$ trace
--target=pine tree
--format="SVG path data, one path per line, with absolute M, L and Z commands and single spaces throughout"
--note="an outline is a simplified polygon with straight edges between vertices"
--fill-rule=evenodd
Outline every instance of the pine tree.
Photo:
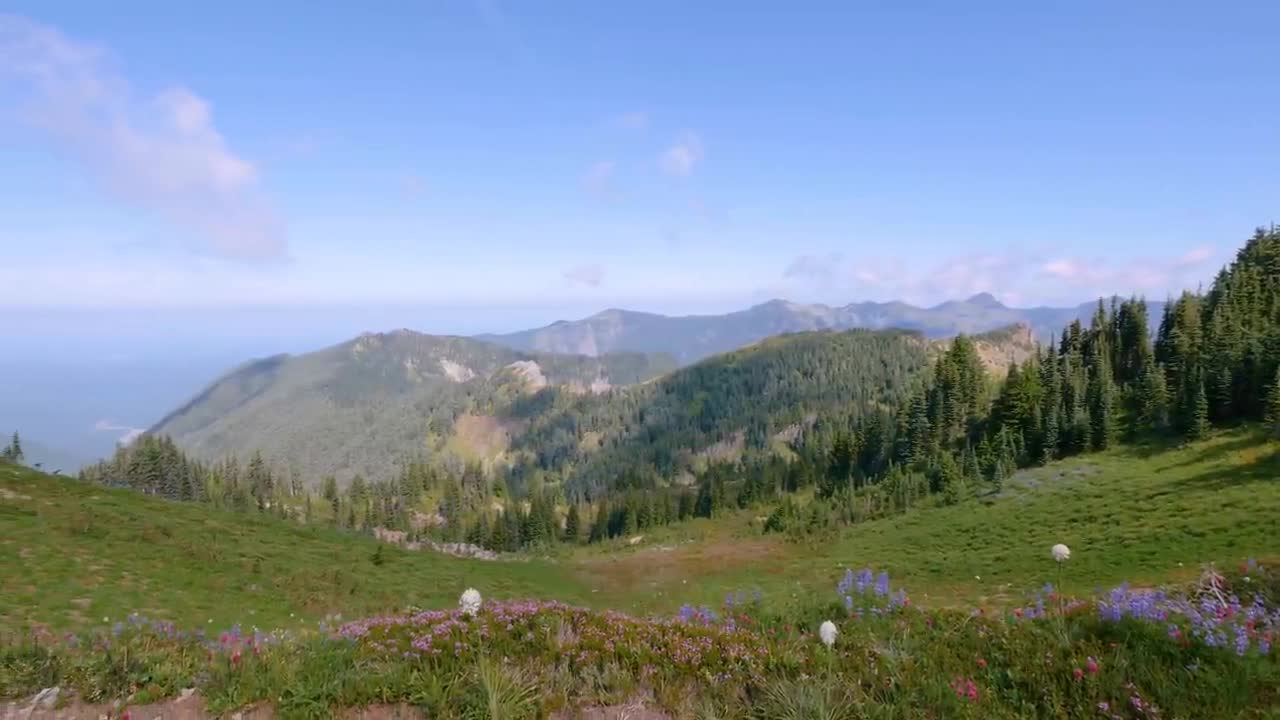
M 854 453 L 851 441 L 847 433 L 842 433 L 837 435 L 830 453 L 826 471 L 822 477 L 819 493 L 820 497 L 830 497 L 842 491 L 849 483 L 854 461 Z
M 591 528 L 589 535 L 588 542 L 594 543 L 604 541 L 608 536 L 609 508 L 605 501 L 601 500 L 598 506 Z
M 264 510 L 271 500 L 273 493 L 273 479 L 260 452 L 255 451 L 251 458 L 246 471 L 246 479 L 249 485 L 250 492 L 257 504 L 259 511 Z
M 1267 396 L 1266 407 L 1266 421 L 1271 428 L 1276 436 L 1280 438 L 1280 367 L 1279 365 Z
M 1135 415 L 1135 428 L 1141 432 L 1162 431 L 1168 426 L 1169 400 L 1164 368 L 1148 356 L 1139 381 L 1137 407 Z
M 579 540 L 580 530 L 580 519 L 579 510 L 577 504 L 571 504 L 566 517 L 564 533 L 565 541 L 576 544 Z
M 1207 434 L 1209 429 L 1209 404 L 1204 382 L 1202 380 L 1195 385 L 1193 411 L 1186 432 L 1186 437 L 1190 440 L 1196 440 L 1204 438 Z
M 1094 450 L 1105 450 L 1111 445 L 1115 434 L 1115 388 L 1109 362 L 1105 353 L 1098 351 L 1094 359 L 1094 365 L 1090 380 L 1089 405 L 1091 445 Z
M 956 504 L 964 496 L 966 489 L 962 470 L 955 460 L 951 453 L 943 453 L 939 461 L 938 476 L 938 488 L 946 504 Z
M 15 463 L 22 463 L 25 457 L 19 433 L 15 431 L 12 436 L 11 443 L 3 450 L 3 457 L 8 460 Z
M 976 483 L 982 479 L 981 472 L 976 454 L 969 445 L 964 450 L 962 467 L 964 479 L 968 483 Z
M 1060 438 L 1060 429 L 1059 410 L 1057 406 L 1051 406 L 1044 416 L 1044 428 L 1041 441 L 1041 454 L 1040 461 L 1047 464 L 1057 457 Z

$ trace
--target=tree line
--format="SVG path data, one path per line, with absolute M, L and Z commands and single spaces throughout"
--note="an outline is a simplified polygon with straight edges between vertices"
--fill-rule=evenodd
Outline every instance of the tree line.
M 817 476 L 817 504 L 803 512 L 792 503 L 778 507 L 767 528 L 823 527 L 832 514 L 852 521 L 905 509 L 933 495 L 943 503 L 956 503 L 980 486 L 997 489 L 1014 470 L 1146 437 L 1202 438 L 1214 426 L 1262 420 L 1280 436 L 1280 233 L 1259 230 L 1215 279 L 1208 293 L 1185 292 L 1167 304 L 1153 338 L 1144 299 L 1100 301 L 1088 326 L 1076 320 L 1026 362 L 1011 364 L 1006 377 L 995 388 L 985 381 L 981 363 L 971 341 L 961 335 L 935 362 L 931 372 L 894 409 L 872 414 L 826 435 L 812 434 L 807 439 L 813 448 L 798 461 L 816 464 L 805 476 Z
M 256 453 L 243 464 L 233 458 L 206 464 L 189 459 L 166 437 L 144 436 L 112 458 L 82 471 L 81 478 L 177 500 L 199 501 L 248 512 L 269 512 L 358 531 L 385 527 L 424 537 L 509 551 L 561 542 L 597 542 L 637 534 L 653 527 L 739 508 L 770 507 L 765 531 L 804 534 L 908 509 L 925 502 L 954 503 L 980 491 L 996 491 L 1016 469 L 1147 437 L 1201 438 L 1214 426 L 1263 420 L 1280 432 L 1280 233 L 1258 230 L 1205 292 L 1187 292 L 1167 303 L 1154 333 L 1144 299 L 1100 301 L 1089 323 L 1074 321 L 1025 361 L 1011 364 L 1004 378 L 993 383 L 972 338 L 961 335 L 929 361 L 926 342 L 914 333 L 818 333 L 774 339 L 764 345 L 710 360 L 644 387 L 643 392 L 575 395 L 550 389 L 516 399 L 513 412 L 531 425 L 514 443 L 512 467 L 443 466 L 419 458 L 404 463 L 395 477 L 372 482 L 357 476 L 342 490 L 333 476 L 307 484 L 297 471 L 275 470 Z M 741 444 L 730 460 L 693 456 L 687 449 L 727 441 Z M 811 487 L 815 500 L 802 506 L 791 495 Z M 599 438 L 603 446 L 585 449 L 584 438 Z M 16 434 L 5 456 L 21 448 Z

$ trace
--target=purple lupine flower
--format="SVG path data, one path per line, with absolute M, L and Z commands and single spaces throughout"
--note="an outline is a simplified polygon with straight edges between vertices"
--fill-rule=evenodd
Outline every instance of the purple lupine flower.
M 881 572 L 876 581 L 875 590 L 875 594 L 878 596 L 884 596 L 889 594 L 889 577 L 887 572 Z
M 1235 650 L 1238 656 L 1244 656 L 1248 649 L 1250 642 L 1247 632 L 1244 627 L 1238 626 L 1236 627 Z
M 856 575 L 856 589 L 859 594 L 865 593 L 867 587 L 871 585 L 873 578 L 873 573 L 869 568 L 865 568 Z
M 837 592 L 841 595 L 848 595 L 853 588 L 855 583 L 855 577 L 853 572 L 851 569 L 847 569 L 843 577 L 837 586 Z

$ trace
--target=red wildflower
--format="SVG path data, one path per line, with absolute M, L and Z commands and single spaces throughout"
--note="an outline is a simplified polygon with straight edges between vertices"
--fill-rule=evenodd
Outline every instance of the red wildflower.
M 987 662 L 986 660 L 982 658 L 978 658 L 977 663 L 980 668 L 984 668 L 984 670 L 987 666 Z
M 1080 681 L 1083 677 L 1084 673 L 1083 670 L 1077 667 L 1073 671 L 1073 676 L 1076 681 Z
M 1086 668 L 1089 674 L 1094 675 L 1098 674 L 1099 670 L 1099 665 L 1095 658 L 1091 656 L 1087 658 Z
M 241 652 L 237 649 L 232 653 L 231 660 L 232 664 L 237 665 L 239 664 L 241 657 Z
M 1013 612 L 1016 618 L 1021 618 L 1023 614 L 1022 608 L 1015 608 Z

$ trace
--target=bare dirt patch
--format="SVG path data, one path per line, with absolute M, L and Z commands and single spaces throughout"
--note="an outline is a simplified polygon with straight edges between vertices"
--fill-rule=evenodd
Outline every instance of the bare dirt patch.
M 687 579 L 748 569 L 760 573 L 782 572 L 786 565 L 786 551 L 779 543 L 769 540 L 724 539 L 663 548 L 587 559 L 580 562 L 579 571 L 594 588 L 624 596 L 668 586 L 678 585 Z

